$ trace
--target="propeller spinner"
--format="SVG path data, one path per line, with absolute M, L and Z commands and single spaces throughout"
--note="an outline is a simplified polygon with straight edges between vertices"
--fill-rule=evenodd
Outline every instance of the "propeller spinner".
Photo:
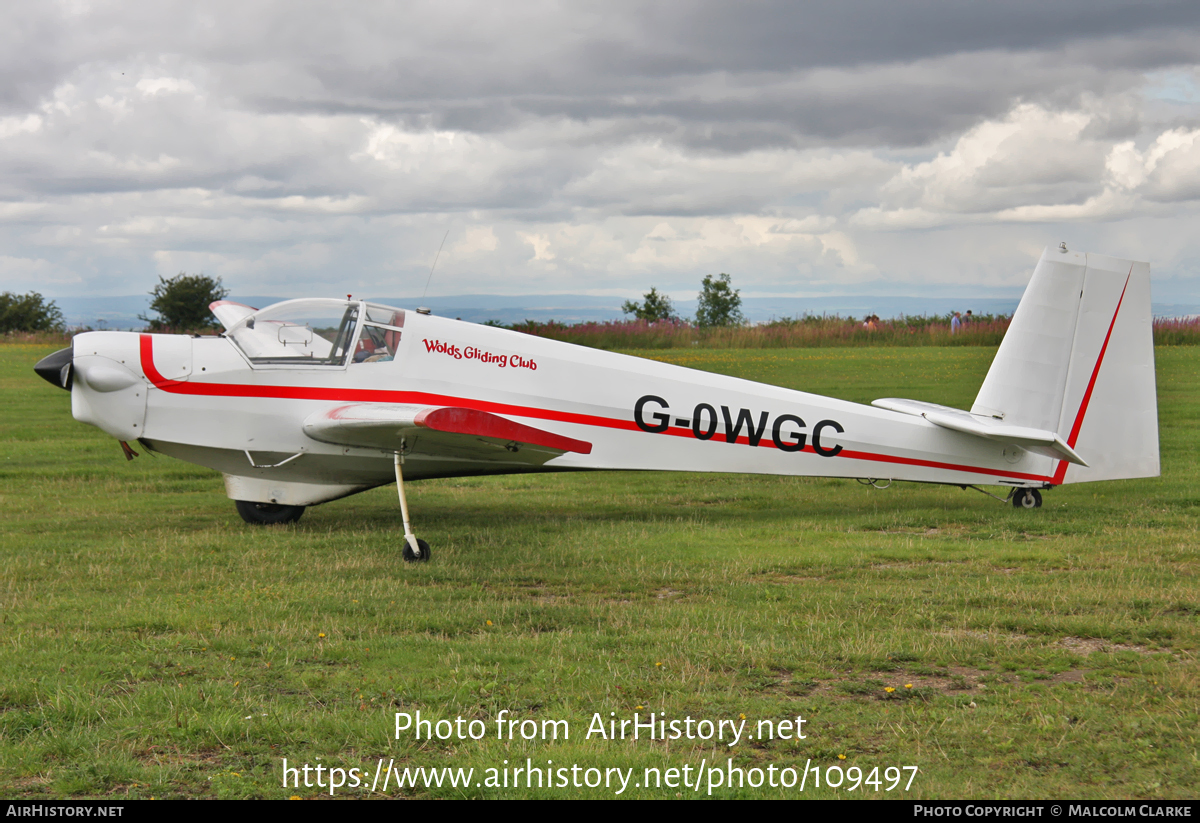
M 53 384 L 67 390 L 71 390 L 73 379 L 73 348 L 68 347 L 55 352 L 40 360 L 34 367 L 35 372 L 44 379 Z

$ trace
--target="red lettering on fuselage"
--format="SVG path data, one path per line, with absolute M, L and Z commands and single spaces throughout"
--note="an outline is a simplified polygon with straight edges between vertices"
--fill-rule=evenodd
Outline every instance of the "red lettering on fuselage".
M 427 352 L 445 355 L 458 360 L 472 360 L 502 368 L 522 368 L 534 371 L 538 368 L 534 359 L 527 359 L 514 354 L 499 354 L 473 346 L 461 347 L 438 340 L 422 339 Z

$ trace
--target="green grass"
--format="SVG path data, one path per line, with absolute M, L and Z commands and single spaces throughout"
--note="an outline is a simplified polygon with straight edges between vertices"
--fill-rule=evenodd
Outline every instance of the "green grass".
M 165 458 L 125 461 L 114 440 L 70 418 L 68 396 L 38 379 L 30 368 L 48 347 L 0 345 L 3 454 L 0 483 L 0 794 L 7 797 L 313 797 L 319 790 L 281 788 L 281 761 L 373 770 L 380 755 L 401 767 L 544 765 L 663 769 L 734 760 L 734 767 L 920 767 L 907 797 L 1173 798 L 1197 795 L 1200 451 L 1200 351 L 1190 346 L 1158 350 L 1163 477 L 1053 489 L 1037 512 L 1018 511 L 970 491 L 902 483 L 881 492 L 846 481 L 742 476 L 617 473 L 426 481 L 409 490 L 418 533 L 434 545 L 432 563 L 402 564 L 395 490 L 383 489 L 309 510 L 295 527 L 251 528 L 238 519 L 216 473 Z M 893 395 L 968 406 L 994 351 L 971 348 L 662 351 L 658 359 L 859 401 Z M 628 719 L 639 706 L 670 718 L 781 720 L 803 715 L 805 740 L 743 741 L 733 749 L 709 742 L 583 739 L 594 713 Z M 490 735 L 481 741 L 393 739 L 394 712 L 420 712 L 422 717 L 483 719 Z M 612 797 L 610 789 L 470 788 L 388 790 L 388 795 L 502 797 Z M 515 720 L 569 720 L 569 741 L 496 741 L 494 720 L 503 709 Z M 720 789 L 714 796 L 800 797 L 798 789 Z M 685 788 L 638 789 L 631 784 L 622 796 L 704 796 Z M 864 791 L 813 789 L 802 796 L 864 796 Z

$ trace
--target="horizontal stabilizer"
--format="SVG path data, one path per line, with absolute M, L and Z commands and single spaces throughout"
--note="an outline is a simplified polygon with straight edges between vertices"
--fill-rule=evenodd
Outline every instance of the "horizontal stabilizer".
M 1061 459 L 1086 467 L 1087 463 L 1055 432 L 1028 427 L 1005 424 L 994 418 L 977 415 L 961 410 L 926 402 L 895 398 L 873 400 L 872 405 L 901 413 L 920 416 L 937 426 L 1001 443 L 1016 445 L 1029 451 L 1056 459 Z
M 497 415 L 469 408 L 373 403 L 348 404 L 313 414 L 303 423 L 306 435 L 321 442 L 394 451 L 401 449 L 402 439 L 409 451 L 468 460 L 500 461 L 539 464 L 567 452 L 590 454 L 593 444 L 515 422 Z

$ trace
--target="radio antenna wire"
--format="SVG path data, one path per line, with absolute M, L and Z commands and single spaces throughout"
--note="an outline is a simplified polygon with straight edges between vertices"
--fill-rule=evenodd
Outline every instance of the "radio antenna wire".
M 423 292 L 421 300 L 423 302 L 424 300 L 433 275 L 436 264 L 449 233 L 449 229 L 447 229 L 434 260 L 432 265 L 425 289 Z

